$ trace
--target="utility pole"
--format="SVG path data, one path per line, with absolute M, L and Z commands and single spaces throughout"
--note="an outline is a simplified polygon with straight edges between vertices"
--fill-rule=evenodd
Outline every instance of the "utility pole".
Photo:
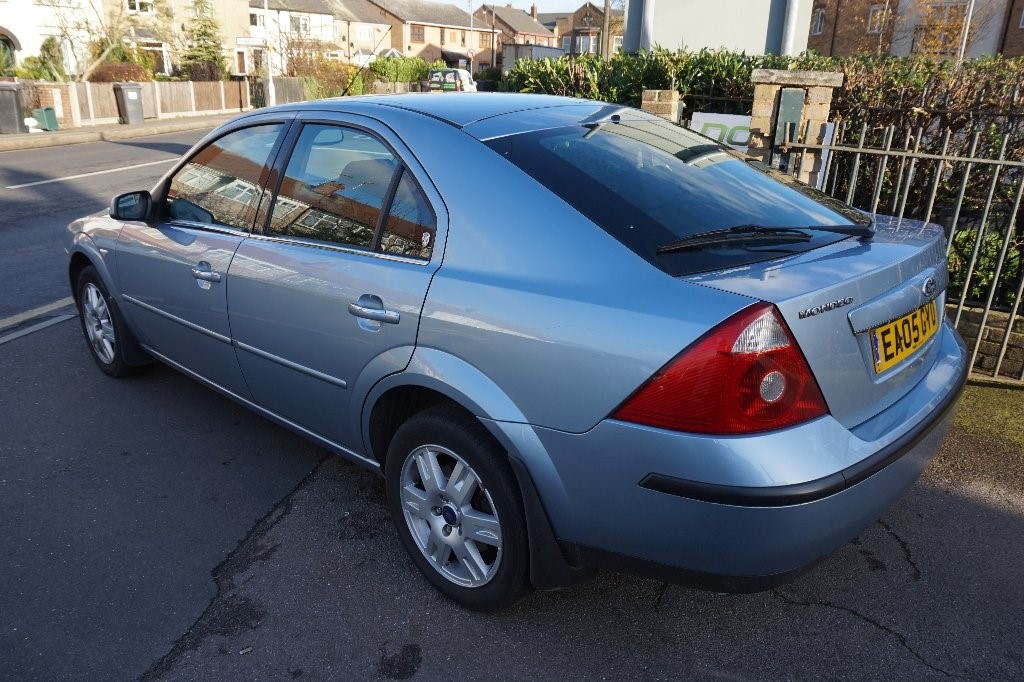
M 276 106 L 276 92 L 271 69 L 270 39 L 269 24 L 269 15 L 268 0 L 263 0 L 265 45 L 264 51 L 265 55 L 267 79 L 265 89 L 266 106 Z

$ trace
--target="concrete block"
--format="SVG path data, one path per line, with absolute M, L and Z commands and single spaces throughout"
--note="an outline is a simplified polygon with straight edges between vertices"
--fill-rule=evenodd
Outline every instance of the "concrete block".
M 765 101 L 759 102 L 755 101 L 752 108 L 752 117 L 761 117 L 770 118 L 774 112 L 774 104 L 770 101 Z
M 830 104 L 832 99 L 833 92 L 832 88 L 824 87 L 812 87 L 808 89 L 807 103 L 812 104 Z
M 813 86 L 838 87 L 842 86 L 844 79 L 844 73 L 838 72 L 796 71 L 764 69 L 753 69 L 751 77 L 751 83 L 793 86 Z

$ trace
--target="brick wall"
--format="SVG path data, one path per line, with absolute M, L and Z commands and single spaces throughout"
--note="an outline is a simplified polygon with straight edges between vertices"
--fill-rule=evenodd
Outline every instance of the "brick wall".
M 642 96 L 641 109 L 646 112 L 651 113 L 666 119 L 675 123 L 679 123 L 679 93 L 675 90 L 644 90 Z
M 1013 0 L 1009 12 L 1009 16 L 1006 25 L 1006 33 L 1003 37 L 1002 48 L 1002 53 L 1007 57 L 1017 57 L 1024 56 L 1024 29 L 1020 28 L 1022 14 L 1024 14 L 1024 0 Z
M 895 12 L 893 11 L 881 32 L 868 33 L 868 24 L 872 6 L 886 4 L 877 0 L 815 0 L 812 11 L 811 31 L 813 31 L 815 12 L 823 8 L 825 15 L 822 33 L 818 35 L 809 33 L 807 47 L 825 55 L 843 56 L 861 53 L 873 53 L 888 54 L 892 43 Z M 890 7 L 895 8 L 897 3 L 891 2 Z
M 1009 318 L 1009 314 L 991 310 L 986 321 L 984 333 L 973 371 L 992 376 L 994 371 Z M 1020 379 L 1024 366 L 1024 318 L 1017 316 L 1010 334 L 1009 343 L 1000 368 L 1000 377 Z M 977 338 L 983 313 L 981 309 L 965 308 L 961 316 L 958 329 L 968 349 L 968 353 L 972 352 Z M 951 304 L 946 306 L 946 314 L 949 319 L 955 319 L 956 306 Z

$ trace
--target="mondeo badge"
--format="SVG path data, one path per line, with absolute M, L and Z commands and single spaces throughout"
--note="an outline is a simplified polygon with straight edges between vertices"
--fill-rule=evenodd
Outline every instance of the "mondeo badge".
M 799 311 L 799 318 L 802 319 L 815 316 L 841 307 L 847 306 L 853 303 L 853 297 L 847 297 Z

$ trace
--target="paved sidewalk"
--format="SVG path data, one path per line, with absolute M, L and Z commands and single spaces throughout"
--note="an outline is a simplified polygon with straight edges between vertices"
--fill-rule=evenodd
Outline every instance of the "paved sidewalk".
M 50 132 L 0 135 L 0 152 L 112 140 L 121 140 L 175 132 L 215 127 L 241 114 L 222 114 L 207 116 L 195 116 L 170 119 L 150 119 L 141 124 L 133 125 L 110 124 L 66 129 Z

